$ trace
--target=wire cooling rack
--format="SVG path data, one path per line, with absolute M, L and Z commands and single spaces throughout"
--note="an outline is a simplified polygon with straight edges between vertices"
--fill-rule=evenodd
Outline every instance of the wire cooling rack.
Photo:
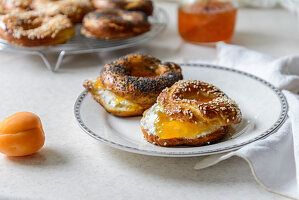
M 54 72 L 60 68 L 62 61 L 65 55 L 71 55 L 87 53 L 102 52 L 110 51 L 124 48 L 133 47 L 154 37 L 165 29 L 168 21 L 168 16 L 166 12 L 161 8 L 156 8 L 153 14 L 149 19 L 151 26 L 151 30 L 141 35 L 124 39 L 104 40 L 87 38 L 80 34 L 81 25 L 76 25 L 76 35 L 71 39 L 67 43 L 53 46 L 49 46 L 35 47 L 26 48 L 14 45 L 9 43 L 5 40 L 0 39 L 0 51 L 15 52 L 40 56 L 48 69 Z M 47 55 L 53 53 L 57 55 L 57 60 L 52 65 L 50 62 Z

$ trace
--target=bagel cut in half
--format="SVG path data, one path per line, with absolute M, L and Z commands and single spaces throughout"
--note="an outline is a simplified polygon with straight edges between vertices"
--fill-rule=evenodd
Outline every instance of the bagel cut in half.
M 230 125 L 240 123 L 242 118 L 241 112 L 237 104 L 219 89 L 212 85 L 204 82 L 198 81 L 188 80 L 186 81 L 179 81 L 169 88 L 164 89 L 158 97 L 157 102 L 151 108 L 144 112 L 143 117 L 141 120 L 141 127 L 145 140 L 156 145 L 165 147 L 182 145 L 193 146 L 200 146 L 215 143 L 222 139 L 228 132 Z
M 93 80 L 86 80 L 83 85 L 87 91 L 91 93 L 94 99 L 98 102 L 109 112 L 115 115 L 124 117 L 141 115 L 144 111 L 152 106 L 156 102 L 157 98 L 161 91 L 167 87 L 169 87 L 182 78 L 181 69 L 177 64 L 170 62 L 162 62 L 155 57 L 139 54 L 131 54 L 105 65 L 100 73 L 99 77 Z
M 86 89 L 89 93 L 90 92 L 94 99 L 103 106 L 106 111 L 114 115 L 122 117 L 135 116 L 142 115 L 145 109 L 140 105 L 132 102 L 123 98 L 108 90 L 104 89 L 103 85 L 98 81 L 96 80 L 86 80 L 83 85 Z

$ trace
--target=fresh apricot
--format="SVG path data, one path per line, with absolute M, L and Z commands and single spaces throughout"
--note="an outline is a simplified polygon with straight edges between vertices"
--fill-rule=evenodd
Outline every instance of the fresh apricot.
M 0 152 L 8 156 L 24 156 L 32 154 L 38 151 L 44 145 L 45 137 L 40 118 L 36 115 L 30 112 L 20 112 L 10 116 L 3 120 L 0 124 Z

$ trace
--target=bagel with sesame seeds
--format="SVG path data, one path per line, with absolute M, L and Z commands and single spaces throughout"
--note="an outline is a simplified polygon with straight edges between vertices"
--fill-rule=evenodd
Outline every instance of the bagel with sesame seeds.
M 158 96 L 163 89 L 170 86 L 182 78 L 181 70 L 180 66 L 172 62 L 162 62 L 158 59 L 150 56 L 139 54 L 131 54 L 105 65 L 97 79 L 93 80 L 87 80 L 84 82 L 84 86 L 88 92 L 90 92 L 96 101 L 100 103 L 108 112 L 118 116 L 136 116 L 141 114 L 155 103 Z
M 157 102 L 151 108 L 144 112 L 143 117 L 141 120 L 141 128 L 145 139 L 149 142 L 161 146 L 176 146 L 181 145 L 198 146 L 215 143 L 223 138 L 229 130 L 230 125 L 240 123 L 242 119 L 242 114 L 237 104 L 218 88 L 208 83 L 191 80 L 183 80 L 177 82 L 169 88 L 164 89 L 157 98 Z
M 13 11 L 23 11 L 30 10 L 31 8 L 31 6 L 32 0 L 0 0 L 0 7 L 2 7 L 6 12 Z
M 65 15 L 74 23 L 81 23 L 84 16 L 84 15 L 93 10 L 94 10 L 94 8 L 89 0 L 33 0 L 31 7 L 33 8 L 33 10 L 39 11 L 51 16 L 54 16 L 60 14 Z
M 0 6 L 0 16 L 3 15 L 7 14 L 8 13 L 10 12 L 8 11 L 1 5 Z
M 119 9 L 100 9 L 102 10 L 97 10 L 89 13 L 84 17 L 81 32 L 83 35 L 89 38 L 108 39 L 119 39 L 131 37 L 139 35 L 149 31 L 151 27 L 150 23 L 148 22 L 147 17 L 144 13 L 136 11 L 127 11 Z
M 73 36 L 75 32 L 74 27 L 70 20 L 66 16 L 62 15 L 58 15 L 53 17 L 47 16 L 39 12 L 33 11 L 26 11 L 24 12 L 15 12 L 0 16 L 0 37 L 6 40 L 11 43 L 18 45 L 27 47 L 40 46 L 46 46 L 60 44 L 65 42 Z

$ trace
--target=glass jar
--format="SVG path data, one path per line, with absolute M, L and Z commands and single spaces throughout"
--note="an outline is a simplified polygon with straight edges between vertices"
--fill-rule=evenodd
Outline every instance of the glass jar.
M 237 9 L 236 5 L 232 1 L 216 0 L 183 0 L 180 4 L 178 10 L 178 26 L 179 32 L 182 38 L 187 41 L 192 42 L 206 43 L 222 41 L 226 42 L 230 42 L 233 35 L 236 21 L 237 13 Z

